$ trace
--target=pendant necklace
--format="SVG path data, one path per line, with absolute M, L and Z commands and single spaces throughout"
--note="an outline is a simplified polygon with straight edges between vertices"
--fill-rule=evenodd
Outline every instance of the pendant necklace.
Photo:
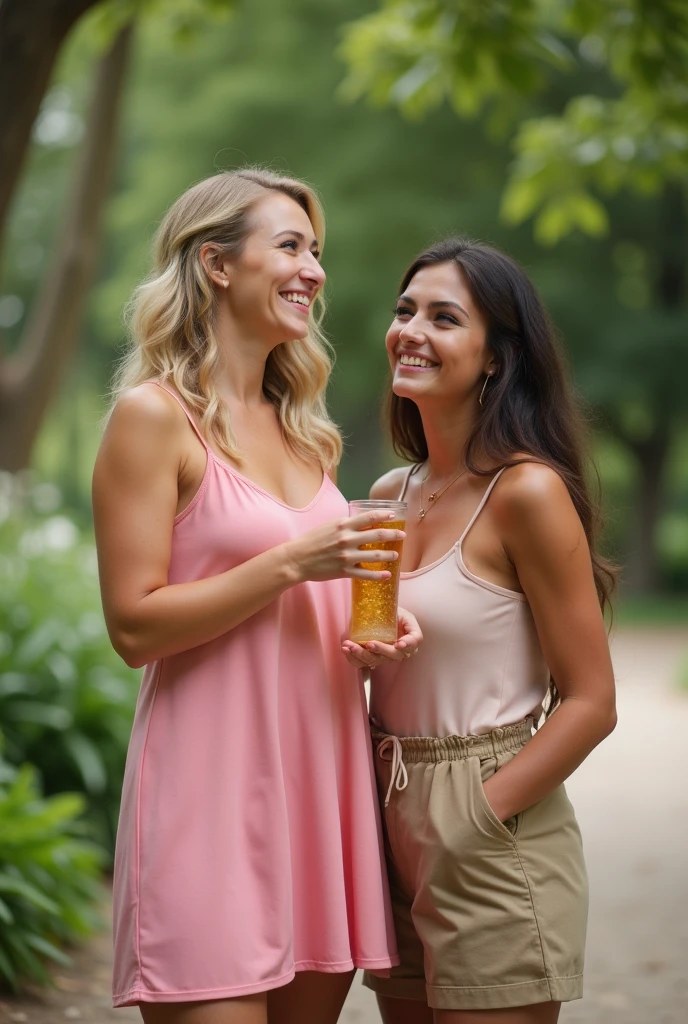
M 426 476 L 420 483 L 420 499 L 418 517 L 419 522 L 423 520 L 433 506 L 451 485 L 463 476 L 468 472 L 467 466 L 452 477 L 439 489 L 431 493 L 428 497 L 428 507 L 425 508 L 423 497 L 423 485 L 426 483 L 429 476 L 429 470 Z

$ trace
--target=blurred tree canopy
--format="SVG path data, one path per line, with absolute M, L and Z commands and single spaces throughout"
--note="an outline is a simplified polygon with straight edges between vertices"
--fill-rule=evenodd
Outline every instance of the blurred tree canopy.
M 604 314 L 585 328 L 595 347 L 581 367 L 587 394 L 603 411 L 606 424 L 633 454 L 640 470 L 637 555 L 632 576 L 638 589 L 656 589 L 660 578 L 654 539 L 663 502 L 662 483 L 672 443 L 688 421 L 684 382 L 688 369 L 686 314 L 688 310 L 688 5 L 681 0 L 385 0 L 380 8 L 347 26 L 340 52 L 350 69 L 342 90 L 352 100 L 366 95 L 375 105 L 394 105 L 410 118 L 422 117 L 446 101 L 461 119 L 482 115 L 489 136 L 511 139 L 515 157 L 508 168 L 501 204 L 502 221 L 516 226 L 532 216 L 536 240 L 545 245 L 555 244 L 577 229 L 596 238 L 623 232 L 614 256 L 625 281 L 625 304 L 638 312 L 631 322 Z M 624 223 L 613 198 L 624 189 L 637 198 L 637 224 Z
M 385 0 L 381 9 L 347 25 L 341 52 L 350 69 L 342 91 L 353 99 L 367 94 L 374 103 L 393 103 L 412 118 L 426 113 L 447 99 L 459 117 L 472 117 L 486 111 L 491 130 L 515 129 L 515 156 L 504 193 L 503 212 L 508 222 L 517 223 L 534 214 L 537 239 L 551 245 L 576 227 L 596 237 L 608 229 L 608 215 L 594 188 L 609 196 L 625 186 L 646 194 L 658 191 L 668 181 L 684 181 L 688 172 L 688 5 L 681 0 Z M 560 77 L 574 77 L 570 94 L 558 112 L 524 118 L 523 101 L 551 89 Z

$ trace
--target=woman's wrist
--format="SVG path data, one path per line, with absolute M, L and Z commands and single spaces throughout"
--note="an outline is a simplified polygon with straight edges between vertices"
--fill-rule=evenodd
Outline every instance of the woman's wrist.
M 508 808 L 503 805 L 503 801 L 500 798 L 500 781 L 495 781 L 497 777 L 498 773 L 496 773 L 483 782 L 483 789 L 485 797 L 494 814 L 502 823 L 515 814 L 516 810 Z
M 307 578 L 304 572 L 298 553 L 297 541 L 288 541 L 276 548 L 275 551 L 278 557 L 278 565 L 277 569 L 278 575 L 284 579 L 286 589 L 306 581 Z

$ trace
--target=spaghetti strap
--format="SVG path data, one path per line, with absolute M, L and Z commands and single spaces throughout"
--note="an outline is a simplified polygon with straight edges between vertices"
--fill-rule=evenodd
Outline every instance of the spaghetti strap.
M 480 502 L 459 540 L 458 545 L 460 546 L 485 505 L 491 493 L 497 482 L 507 467 L 503 466 L 494 476 L 487 488 Z
M 419 469 L 421 464 L 413 464 L 408 470 L 404 478 L 404 481 L 402 489 L 398 499 L 398 501 L 403 501 L 406 493 L 411 476 Z
M 181 407 L 190 423 L 193 429 L 206 451 L 210 451 L 208 443 L 204 437 L 187 407 L 181 398 L 176 392 L 159 381 L 151 380 L 143 383 L 156 385 L 173 397 Z

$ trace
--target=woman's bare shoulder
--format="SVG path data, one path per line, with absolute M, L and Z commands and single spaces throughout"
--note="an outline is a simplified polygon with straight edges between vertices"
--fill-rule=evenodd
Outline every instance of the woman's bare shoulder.
M 126 390 L 119 395 L 111 413 L 110 420 L 114 419 L 121 423 L 132 423 L 153 428 L 168 429 L 179 423 L 183 423 L 186 418 L 182 408 L 169 392 L 162 387 L 152 386 L 149 381 Z
M 176 465 L 180 459 L 185 439 L 186 416 L 177 401 L 162 388 L 141 384 L 122 393 L 118 398 L 109 416 L 96 464 L 122 462 L 133 466 L 139 464 L 143 467 L 172 462 Z
M 507 510 L 518 513 L 532 506 L 537 506 L 544 501 L 559 503 L 569 497 L 568 489 L 560 474 L 552 467 L 542 462 L 530 459 L 507 468 L 495 494 L 496 501 Z
M 560 474 L 550 466 L 538 461 L 529 461 L 508 468 L 496 488 L 492 505 L 493 512 L 504 531 L 504 535 L 513 542 L 521 540 L 543 546 L 547 537 L 570 537 L 575 544 L 579 537 L 582 526 L 566 483 Z
M 408 471 L 408 467 L 398 467 L 389 471 L 378 479 L 372 486 L 370 490 L 370 498 L 384 500 L 397 500 L 401 494 Z

